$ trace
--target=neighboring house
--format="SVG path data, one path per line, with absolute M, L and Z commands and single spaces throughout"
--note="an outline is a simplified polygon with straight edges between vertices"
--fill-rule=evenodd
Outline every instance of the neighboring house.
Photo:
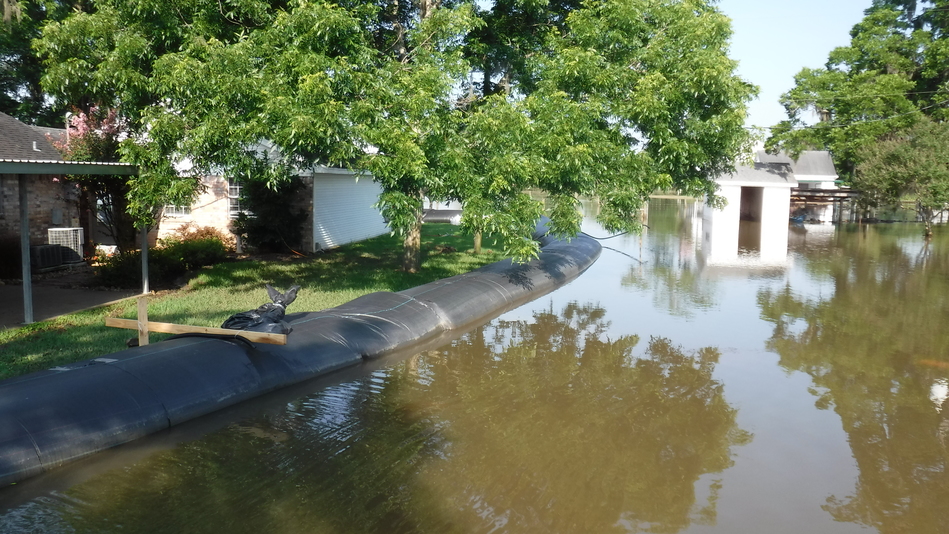
M 63 180 L 63 176 L 58 174 L 44 175 L 31 175 L 27 197 L 28 201 L 29 237 L 31 246 L 49 243 L 50 229 L 76 228 L 80 226 L 78 207 L 78 187 Z M 59 162 L 63 158 L 47 138 L 46 133 L 57 133 L 56 129 L 29 126 L 8 115 L 0 113 L 0 160 L 8 162 Z M 20 208 L 16 175 L 0 174 L 0 236 L 20 236 Z
M 374 208 L 382 188 L 369 177 L 359 177 L 345 169 L 318 167 L 313 170 L 299 173 L 305 186 L 297 204 L 291 208 L 302 209 L 310 215 L 304 225 L 304 250 L 310 252 L 330 248 L 384 234 L 389 231 L 378 209 Z M 28 196 L 29 238 L 32 246 L 50 243 L 50 229 L 69 229 L 72 233 L 84 228 L 80 235 L 90 236 L 99 244 L 113 244 L 100 223 L 81 220 L 78 204 L 79 189 L 76 184 L 64 181 L 62 174 L 52 175 L 31 175 Z M 166 207 L 157 230 L 150 233 L 150 240 L 166 237 L 185 225 L 216 227 L 226 233 L 230 231 L 230 223 L 239 213 L 240 183 L 220 176 L 209 176 L 202 179 L 205 190 L 191 207 Z M 49 141 L 65 136 L 65 130 L 30 126 L 0 112 L 0 161 L 15 162 L 62 161 L 62 156 Z M 17 175 L 0 174 L 0 235 L 12 238 L 20 236 L 20 216 Z
M 299 172 L 298 176 L 303 180 L 304 187 L 298 201 L 289 209 L 302 210 L 309 215 L 303 226 L 302 251 L 311 252 L 337 247 L 341 245 L 378 236 L 390 232 L 376 205 L 382 188 L 368 176 L 360 177 L 346 169 L 323 167 L 317 167 L 312 170 Z M 241 211 L 240 202 L 241 182 L 221 176 L 210 176 L 202 178 L 204 190 L 190 207 L 166 206 L 159 224 L 158 239 L 164 238 L 187 226 L 215 228 L 229 235 L 232 222 Z
M 762 163 L 779 163 L 789 165 L 792 173 L 797 181 L 799 190 L 835 190 L 839 188 L 836 182 L 839 178 L 830 153 L 826 151 L 803 151 L 796 160 L 790 158 L 786 153 L 770 154 L 760 149 L 756 154 L 756 161 Z

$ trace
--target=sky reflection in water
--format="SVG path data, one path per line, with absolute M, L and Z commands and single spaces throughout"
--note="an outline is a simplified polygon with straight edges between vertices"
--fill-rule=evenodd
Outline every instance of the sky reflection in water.
M 754 245 L 727 261 L 707 250 L 713 239 L 703 234 L 700 206 L 664 199 L 651 204 L 646 235 L 610 238 L 600 260 L 573 284 L 495 320 L 440 349 L 428 351 L 232 421 L 202 437 L 100 472 L 73 486 L 34 497 L 0 516 L 0 531 L 89 532 L 866 532 L 944 533 L 949 523 L 947 459 L 949 404 L 942 410 L 948 374 L 949 247 L 943 227 L 928 247 L 912 225 L 792 228 L 785 261 L 756 261 Z M 607 235 L 587 222 L 590 235 Z

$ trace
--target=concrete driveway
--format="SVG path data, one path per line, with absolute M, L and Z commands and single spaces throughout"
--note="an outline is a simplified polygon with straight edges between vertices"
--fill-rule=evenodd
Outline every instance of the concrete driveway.
M 109 303 L 139 294 L 135 291 L 117 291 L 58 287 L 54 286 L 40 285 L 34 282 L 32 286 L 34 317 L 34 321 L 40 321 Z M 0 286 L 0 329 L 18 328 L 23 325 L 23 289 L 21 284 L 5 284 Z

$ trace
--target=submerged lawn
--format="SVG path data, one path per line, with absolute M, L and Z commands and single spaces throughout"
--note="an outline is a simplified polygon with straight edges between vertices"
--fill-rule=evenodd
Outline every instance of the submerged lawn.
M 225 263 L 203 270 L 182 289 L 151 296 L 149 304 L 149 319 L 154 321 L 217 327 L 231 314 L 255 308 L 269 300 L 263 285 L 269 283 L 282 291 L 294 283 L 303 286 L 288 312 L 313 311 L 336 306 L 362 295 L 378 291 L 398 291 L 472 270 L 503 258 L 500 254 L 486 249 L 478 256 L 471 253 L 471 237 L 462 234 L 458 228 L 447 224 L 425 224 L 422 231 L 422 272 L 411 274 L 400 271 L 401 240 L 397 237 L 385 236 L 345 246 L 320 255 L 271 261 L 244 261 Z M 117 304 L 67 315 L 16 329 L 0 331 L 0 380 L 65 364 L 101 356 L 124 349 L 126 339 L 135 336 L 135 331 L 104 327 L 106 317 L 136 318 L 135 298 Z M 152 333 L 153 342 L 168 336 Z

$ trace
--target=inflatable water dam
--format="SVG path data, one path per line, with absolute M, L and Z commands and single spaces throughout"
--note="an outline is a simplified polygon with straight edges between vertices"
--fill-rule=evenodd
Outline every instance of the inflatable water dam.
M 70 461 L 109 448 L 260 395 L 417 344 L 451 330 L 469 327 L 547 293 L 581 275 L 600 255 L 601 245 L 583 234 L 568 242 L 548 235 L 542 222 L 533 236 L 541 242 L 539 258 L 519 265 L 506 259 L 474 271 L 395 293 L 385 292 L 371 293 L 335 308 L 320 311 L 288 314 L 285 319 L 292 328 L 285 345 L 258 345 L 239 338 L 184 335 L 89 360 L 0 382 L 0 484 L 6 485 L 34 476 Z

